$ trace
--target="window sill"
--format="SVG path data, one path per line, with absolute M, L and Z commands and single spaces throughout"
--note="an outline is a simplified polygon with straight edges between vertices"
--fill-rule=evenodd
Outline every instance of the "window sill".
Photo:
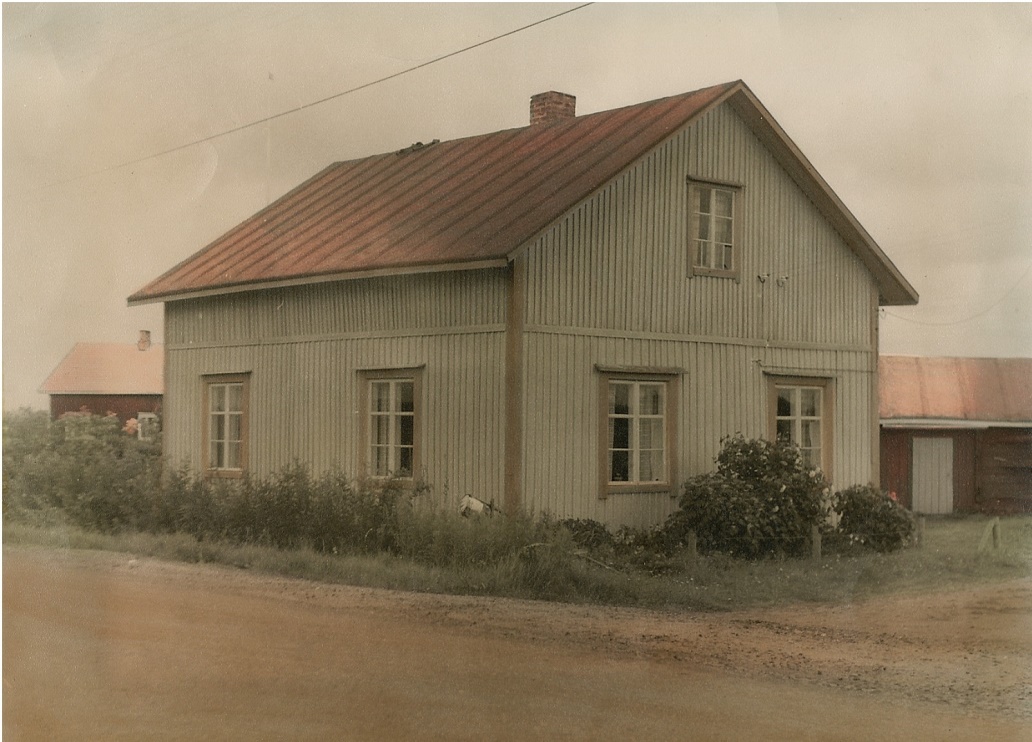
M 244 477 L 245 473 L 243 469 L 230 470 L 220 469 L 207 469 L 204 475 L 209 478 L 222 479 L 240 479 Z
M 605 499 L 611 495 L 666 493 L 673 497 L 677 495 L 674 487 L 668 483 L 649 483 L 645 482 L 639 483 L 629 482 L 631 483 L 610 483 L 606 485 L 599 497 L 601 499 Z
M 711 277 L 732 279 L 738 281 L 740 278 L 740 272 L 736 270 L 728 270 L 708 268 L 699 266 L 693 266 L 691 270 L 690 277 Z

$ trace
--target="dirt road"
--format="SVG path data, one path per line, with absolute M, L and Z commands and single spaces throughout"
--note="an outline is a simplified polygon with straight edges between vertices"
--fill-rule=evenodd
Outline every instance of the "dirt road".
M 411 594 L 265 577 L 227 568 L 162 563 L 118 554 L 3 548 L 3 723 L 5 740 L 281 739 L 378 740 L 698 739 L 829 740 L 1032 740 L 1032 581 L 1011 582 L 942 595 L 881 599 L 856 606 L 719 614 L 678 614 L 494 599 Z

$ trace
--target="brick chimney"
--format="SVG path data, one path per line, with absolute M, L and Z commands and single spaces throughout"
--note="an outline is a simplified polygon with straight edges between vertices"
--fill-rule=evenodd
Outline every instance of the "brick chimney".
M 549 124 L 575 118 L 575 96 L 559 92 L 550 91 L 533 95 L 530 104 L 530 125 Z
M 137 344 L 138 350 L 143 351 L 148 350 L 151 346 L 151 334 L 149 330 L 140 330 L 138 342 Z

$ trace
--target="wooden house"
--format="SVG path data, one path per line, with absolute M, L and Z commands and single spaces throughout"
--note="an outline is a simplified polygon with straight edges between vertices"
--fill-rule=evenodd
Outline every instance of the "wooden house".
M 958 358 L 883 356 L 880 361 L 881 387 L 881 487 L 896 493 L 901 502 L 917 512 L 932 514 L 972 511 L 994 513 L 1032 512 L 1032 358 Z
M 683 479 L 710 469 L 725 435 L 788 436 L 839 485 L 878 481 L 878 307 L 915 303 L 918 295 L 744 83 L 738 81 L 624 108 L 576 117 L 574 97 L 553 91 L 532 97 L 530 126 L 452 141 L 433 142 L 330 166 L 132 295 L 129 303 L 164 302 L 167 361 L 164 445 L 170 457 L 214 476 L 265 475 L 297 459 L 317 472 L 332 469 L 425 483 L 455 501 L 466 494 L 516 510 L 637 525 L 659 522 L 673 510 Z
M 124 425 L 129 419 L 137 419 L 141 437 L 146 437 L 149 430 L 155 429 L 161 411 L 164 387 L 163 377 L 164 355 L 162 344 L 151 344 L 149 332 L 143 331 L 137 344 L 109 343 L 77 343 L 45 380 L 39 391 L 49 395 L 51 419 L 56 419 L 66 414 L 85 412 L 98 415 L 115 414 Z

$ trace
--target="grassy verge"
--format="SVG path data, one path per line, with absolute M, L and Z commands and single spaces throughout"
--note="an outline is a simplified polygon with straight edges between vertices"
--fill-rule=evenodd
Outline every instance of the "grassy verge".
M 634 569 L 609 570 L 581 558 L 566 559 L 554 579 L 527 579 L 527 572 L 550 570 L 553 563 L 543 551 L 559 548 L 555 543 L 524 550 L 501 562 L 440 567 L 386 554 L 346 556 L 323 554 L 307 549 L 281 549 L 197 539 L 183 534 L 159 535 L 131 532 L 104 535 L 68 525 L 58 512 L 51 512 L 26 522 L 5 522 L 3 530 L 4 545 L 33 545 L 51 548 L 107 550 L 174 561 L 230 565 L 263 573 L 336 583 L 427 592 L 487 595 L 672 609 L 727 610 L 805 602 L 844 603 L 880 594 L 948 590 L 976 583 L 1030 576 L 1032 572 L 1032 516 L 1001 518 L 1002 546 L 996 551 L 985 537 L 992 520 L 984 517 L 928 519 L 923 547 L 886 554 L 827 555 L 820 563 L 806 559 L 745 562 L 715 556 L 675 560 L 668 573 L 656 576 Z

